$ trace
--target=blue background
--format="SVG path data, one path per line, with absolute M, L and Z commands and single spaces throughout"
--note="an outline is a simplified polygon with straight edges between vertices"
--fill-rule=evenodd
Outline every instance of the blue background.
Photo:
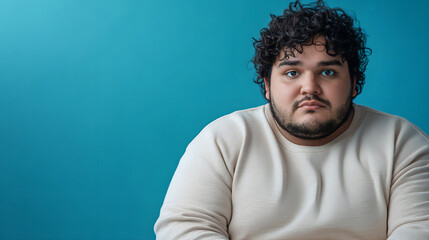
M 186 146 L 206 124 L 225 114 L 265 103 L 258 86 L 252 82 L 255 76 L 250 60 L 253 54 L 252 37 L 258 37 L 259 30 L 270 22 L 269 13 L 280 14 L 288 1 L 245 1 L 149 0 L 145 1 L 117 0 L 1 0 L 0 5 L 0 239 L 154 239 L 153 227 L 170 180 Z M 330 6 L 339 6 L 358 18 L 369 36 L 367 45 L 374 50 L 367 71 L 367 83 L 362 93 L 355 102 L 407 118 L 429 133 L 428 97 L 429 79 L 428 15 L 429 1 L 416 0 L 404 5 L 403 1 L 333 0 L 328 2 Z

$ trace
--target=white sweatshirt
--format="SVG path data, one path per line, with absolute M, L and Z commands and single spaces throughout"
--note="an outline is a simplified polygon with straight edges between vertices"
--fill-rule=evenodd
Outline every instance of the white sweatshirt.
M 338 240 L 360 239 L 375 240 L 429 240 L 429 139 L 423 132 L 403 118 L 386 114 L 360 105 L 354 105 L 355 113 L 350 127 L 333 141 L 321 146 L 301 146 L 288 141 L 277 127 L 267 104 L 256 108 L 235 112 L 210 123 L 190 144 L 181 160 L 170 185 L 155 228 L 157 239 L 162 240 L 184 239 L 279 240 L 321 239 Z

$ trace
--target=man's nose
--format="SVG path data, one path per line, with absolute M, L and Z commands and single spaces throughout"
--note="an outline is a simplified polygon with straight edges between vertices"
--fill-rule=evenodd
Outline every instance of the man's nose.
M 314 74 L 308 73 L 300 79 L 301 81 L 301 89 L 300 93 L 303 95 L 317 95 L 321 93 L 321 89 L 319 83 L 319 79 Z

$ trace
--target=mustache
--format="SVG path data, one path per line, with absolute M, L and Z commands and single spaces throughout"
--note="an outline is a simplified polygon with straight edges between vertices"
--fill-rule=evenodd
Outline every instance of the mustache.
M 303 101 L 307 101 L 314 100 L 320 102 L 325 105 L 329 108 L 331 107 L 331 105 L 329 101 L 321 98 L 316 95 L 308 95 L 306 96 L 300 100 L 299 100 L 295 102 L 294 103 L 292 108 L 294 112 Z

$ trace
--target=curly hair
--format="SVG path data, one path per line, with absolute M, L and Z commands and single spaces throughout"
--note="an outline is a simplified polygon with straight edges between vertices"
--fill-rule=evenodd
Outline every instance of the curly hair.
M 301 4 L 299 0 L 289 3 L 289 8 L 284 10 L 283 15 L 277 16 L 270 14 L 271 18 L 268 28 L 263 28 L 260 32 L 261 37 L 260 40 L 253 38 L 254 42 L 255 54 L 251 61 L 255 66 L 257 78 L 253 81 L 259 85 L 265 98 L 266 91 L 264 77 L 270 85 L 270 79 L 272 67 L 282 50 L 286 58 L 294 55 L 294 51 L 302 54 L 302 46 L 317 44 L 312 41 L 318 36 L 323 36 L 326 41 L 325 48 L 328 55 L 335 56 L 338 54 L 342 57 L 343 61 L 347 61 L 351 80 L 356 79 L 356 88 L 357 94 L 360 94 L 365 83 L 365 70 L 368 63 L 368 56 L 372 53 L 371 49 L 366 47 L 366 36 L 360 27 L 354 27 L 354 20 L 349 16 L 341 8 L 330 8 L 324 5 L 323 0 L 319 0 L 311 4 Z

